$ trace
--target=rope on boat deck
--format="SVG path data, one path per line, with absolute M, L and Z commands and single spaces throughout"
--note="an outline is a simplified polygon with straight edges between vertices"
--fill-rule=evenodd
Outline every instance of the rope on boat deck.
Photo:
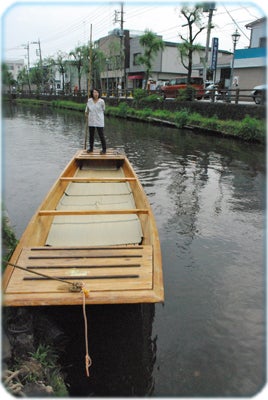
M 86 350 L 85 361 L 86 374 L 88 378 L 89 376 L 89 368 L 92 364 L 92 361 L 88 353 L 88 325 L 86 311 L 86 305 L 85 298 L 88 297 L 89 297 L 89 291 L 86 287 L 84 283 L 82 284 L 83 302 L 83 314 L 84 318 L 85 334 L 85 346 Z
M 52 277 L 48 275 L 36 272 L 37 271 L 29 270 L 16 264 L 14 264 L 8 261 L 2 261 L 6 264 L 22 270 L 28 272 L 47 278 L 53 280 L 59 281 L 71 285 L 70 290 L 70 291 L 74 292 L 78 292 L 82 293 L 83 297 L 83 315 L 84 319 L 85 335 L 85 346 L 86 350 L 85 361 L 86 374 L 88 378 L 89 376 L 89 369 L 92 364 L 92 361 L 90 355 L 89 357 L 88 348 L 88 325 L 86 311 L 86 297 L 90 297 L 89 296 L 90 291 L 89 290 L 83 282 L 72 282 L 59 278 Z

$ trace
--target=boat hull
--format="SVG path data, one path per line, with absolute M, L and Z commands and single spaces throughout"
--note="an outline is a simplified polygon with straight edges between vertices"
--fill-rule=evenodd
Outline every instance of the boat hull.
M 110 149 L 105 156 L 95 152 L 88 154 L 84 149 L 77 152 L 55 183 L 32 218 L 21 238 L 10 260 L 3 277 L 3 305 L 11 306 L 80 305 L 86 291 L 85 304 L 155 303 L 164 301 L 164 297 L 161 252 L 159 237 L 152 210 L 143 188 L 126 156 Z

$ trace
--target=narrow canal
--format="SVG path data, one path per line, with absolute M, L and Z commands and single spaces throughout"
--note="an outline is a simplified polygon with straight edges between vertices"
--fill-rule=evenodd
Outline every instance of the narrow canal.
M 198 135 L 187 131 L 107 118 L 105 131 L 108 146 L 124 151 L 132 163 L 148 195 L 154 211 L 161 239 L 165 288 L 165 303 L 152 306 L 100 306 L 88 307 L 90 353 L 93 360 L 90 379 L 86 378 L 84 370 L 84 327 L 81 307 L 69 309 L 65 315 L 57 318 L 67 338 L 68 344 L 63 357 L 64 368 L 71 396 L 192 396 L 250 396 L 259 392 L 265 384 L 265 294 L 266 288 L 265 255 L 266 159 L 264 147 L 224 138 Z M 2 154 L 3 162 L 3 201 L 17 236 L 21 235 L 33 213 L 66 164 L 78 149 L 83 147 L 85 127 L 83 114 L 39 108 L 4 108 L 3 115 Z

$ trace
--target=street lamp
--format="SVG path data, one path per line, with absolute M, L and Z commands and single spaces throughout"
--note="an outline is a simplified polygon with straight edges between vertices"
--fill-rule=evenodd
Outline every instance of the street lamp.
M 235 54 L 236 46 L 238 42 L 241 35 L 239 33 L 237 29 L 236 30 L 232 35 L 233 47 L 233 56 L 232 60 L 231 71 L 229 87 L 229 93 L 228 100 L 230 103 L 231 99 L 231 92 L 233 81 L 234 63 Z

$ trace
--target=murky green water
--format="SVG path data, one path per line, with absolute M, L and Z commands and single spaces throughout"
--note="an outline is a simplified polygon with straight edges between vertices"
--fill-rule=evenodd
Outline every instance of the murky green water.
M 265 149 L 260 146 L 217 137 L 197 135 L 186 131 L 107 118 L 105 132 L 108 147 L 124 150 L 135 168 L 153 207 L 161 240 L 165 287 L 165 303 L 152 306 L 102 306 L 88 307 L 90 352 L 93 360 L 90 380 L 84 376 L 84 335 L 81 308 L 69 309 L 63 316 L 54 316 L 68 337 L 68 349 L 63 358 L 72 396 L 222 396 L 249 396 L 258 392 L 265 383 L 265 298 L 266 284 L 265 261 L 265 220 L 266 164 Z M 18 236 L 22 233 L 30 218 L 50 187 L 77 149 L 83 147 L 85 127 L 83 114 L 36 108 L 14 108 L 5 110 L 3 128 L 3 199 L 13 226 Z M 50 310 L 51 316 L 61 310 Z

